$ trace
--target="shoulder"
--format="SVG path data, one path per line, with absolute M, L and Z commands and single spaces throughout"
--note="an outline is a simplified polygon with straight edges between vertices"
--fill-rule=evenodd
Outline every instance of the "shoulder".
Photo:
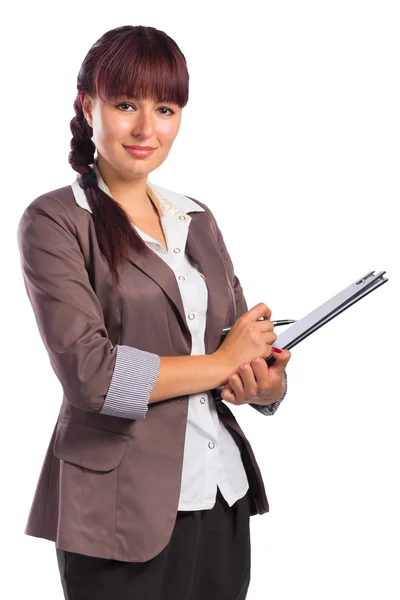
M 87 212 L 77 204 L 71 185 L 67 185 L 59 188 L 48 191 L 33 199 L 26 207 L 21 214 L 18 226 L 20 228 L 25 224 L 41 217 L 47 217 L 68 227 L 74 229 L 74 225 L 78 219 L 82 219 L 83 214 Z

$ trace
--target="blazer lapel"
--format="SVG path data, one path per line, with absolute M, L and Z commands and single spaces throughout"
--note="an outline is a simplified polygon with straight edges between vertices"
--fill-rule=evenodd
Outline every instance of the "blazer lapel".
M 187 253 L 198 269 L 205 276 L 208 292 L 208 300 L 205 339 L 205 350 L 207 354 L 215 351 L 218 346 L 222 333 L 222 328 L 226 326 L 226 321 L 229 304 L 229 289 L 225 267 L 217 242 L 210 230 L 206 213 L 195 213 L 192 217 L 186 247 Z
M 128 257 L 131 263 L 132 263 L 160 286 L 174 306 L 178 317 L 185 332 L 190 347 L 191 345 L 191 335 L 186 322 L 185 313 L 178 285 L 174 274 L 170 267 L 156 253 L 149 249 L 150 255 L 146 256 L 142 254 L 135 254 L 131 247 L 128 252 Z
M 213 353 L 217 347 L 222 333 L 222 329 L 225 325 L 229 303 L 229 288 L 226 277 L 226 273 L 222 258 L 216 241 L 213 237 L 207 225 L 207 217 L 205 212 L 191 213 L 192 219 L 190 225 L 185 249 L 192 263 L 204 275 L 208 293 L 208 300 L 205 339 L 205 353 Z M 191 335 L 187 324 L 186 317 L 179 288 L 174 274 L 170 267 L 155 252 L 147 256 L 136 254 L 129 248 L 129 260 L 133 264 L 156 282 L 163 290 L 173 305 L 191 350 Z

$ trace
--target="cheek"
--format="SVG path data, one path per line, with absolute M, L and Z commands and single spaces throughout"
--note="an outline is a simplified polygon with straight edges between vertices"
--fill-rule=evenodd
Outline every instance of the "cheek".
M 109 115 L 107 116 L 103 115 L 102 119 L 97 124 L 96 131 L 98 142 L 101 144 L 127 139 L 131 132 L 131 123 L 129 119 L 117 118 L 113 118 Z
M 171 147 L 178 133 L 179 129 L 179 123 L 173 123 L 165 121 L 164 122 L 158 123 L 156 129 L 156 135 L 162 145 L 167 148 Z

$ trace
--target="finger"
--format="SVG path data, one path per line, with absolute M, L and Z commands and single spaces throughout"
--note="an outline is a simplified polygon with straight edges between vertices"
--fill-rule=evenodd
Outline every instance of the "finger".
M 287 362 L 291 357 L 291 353 L 290 351 L 286 349 L 282 349 L 275 347 L 272 344 L 272 349 L 276 358 L 281 361 L 284 360 Z
M 260 302 L 249 310 L 245 316 L 246 320 L 253 321 L 257 321 L 263 318 L 266 320 L 270 319 L 272 313 L 270 308 L 262 302 Z
M 291 357 L 291 354 L 289 350 L 282 350 L 279 353 L 276 348 L 272 347 L 273 351 L 272 354 L 274 357 L 276 362 L 275 362 L 268 368 L 276 371 L 283 372 L 285 369 Z
M 225 385 L 221 393 L 221 396 L 223 400 L 229 403 L 236 404 L 236 401 L 235 396 L 230 385 Z
M 257 385 L 259 391 L 261 389 L 263 390 L 268 388 L 270 376 L 270 368 L 263 357 L 255 357 L 251 362 L 251 364 Z
M 228 378 L 228 382 L 231 386 L 235 397 L 236 404 L 240 404 L 244 403 L 245 399 L 244 398 L 244 389 L 242 380 L 238 373 L 235 373 Z
M 221 396 L 223 393 L 224 397 L 225 395 L 229 396 L 231 393 L 233 396 L 233 391 L 231 385 L 227 382 L 224 386 L 222 390 L 221 391 Z
M 248 402 L 250 398 L 257 396 L 259 392 L 258 385 L 252 365 L 248 363 L 245 363 L 239 366 L 239 373 L 242 380 L 243 387 L 244 393 L 244 400 Z M 266 364 L 264 360 L 264 364 Z

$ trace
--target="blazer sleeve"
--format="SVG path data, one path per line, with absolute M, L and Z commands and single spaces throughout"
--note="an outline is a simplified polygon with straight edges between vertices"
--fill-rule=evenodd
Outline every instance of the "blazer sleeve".
M 38 328 L 52 367 L 63 388 L 66 399 L 72 405 L 82 410 L 135 419 L 145 417 L 148 409 L 148 401 L 156 381 L 160 366 L 160 356 L 130 346 L 114 345 L 108 337 L 101 305 L 90 283 L 84 257 L 74 230 L 72 219 L 66 216 L 67 211 L 56 198 L 42 196 L 26 208 L 18 224 L 17 237 L 24 283 L 27 294 L 33 309 Z
M 225 243 L 223 236 L 210 209 L 207 207 L 209 213 L 212 221 L 212 225 L 216 234 L 220 251 L 224 260 L 226 270 L 228 279 L 233 287 L 235 303 L 236 303 L 236 319 L 248 311 L 248 307 L 239 278 L 235 275 L 233 264 Z M 285 387 L 283 395 L 275 402 L 272 404 L 264 406 L 249 403 L 250 406 L 259 412 L 267 416 L 275 414 L 282 401 L 286 395 L 287 391 L 287 374 L 285 369 L 284 374 Z

